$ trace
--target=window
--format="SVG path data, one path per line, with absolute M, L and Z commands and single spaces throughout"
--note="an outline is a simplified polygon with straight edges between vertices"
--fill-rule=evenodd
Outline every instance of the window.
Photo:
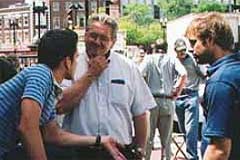
M 25 43 L 29 43 L 30 41 L 29 32 L 28 31 L 24 31 L 24 41 Z
M 18 25 L 20 29 L 23 25 L 22 24 L 22 18 L 21 16 L 18 20 Z
M 60 29 L 60 17 L 53 17 L 53 29 Z
M 10 19 L 9 21 L 8 17 L 4 17 L 4 28 L 9 28 L 10 26 Z
M 79 22 L 80 27 L 84 27 L 85 25 L 85 19 L 82 17 L 80 17 L 80 24 Z
M 3 22 L 2 16 L 0 19 L 0 28 L 2 28 Z
M 23 17 L 23 26 L 25 27 L 29 26 L 29 19 L 28 14 L 24 14 Z
M 11 43 L 10 34 L 11 33 L 5 32 L 5 43 L 10 44 Z
M 54 2 L 52 3 L 53 5 L 53 11 L 58 12 L 60 11 L 60 3 L 58 2 Z
M 0 43 L 4 43 L 3 38 L 3 36 L 0 31 Z
M 72 3 L 73 2 L 65 2 L 65 10 L 68 10 L 70 7 Z

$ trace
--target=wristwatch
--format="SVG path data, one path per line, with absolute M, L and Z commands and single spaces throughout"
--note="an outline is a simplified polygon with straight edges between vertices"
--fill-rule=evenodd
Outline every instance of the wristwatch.
M 95 145 L 93 146 L 99 147 L 101 144 L 101 135 L 97 135 Z

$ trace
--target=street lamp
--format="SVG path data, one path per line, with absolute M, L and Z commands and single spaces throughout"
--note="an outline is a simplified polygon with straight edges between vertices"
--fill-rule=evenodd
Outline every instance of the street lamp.
M 12 18 L 10 19 L 9 20 L 9 25 L 11 30 L 12 28 L 13 32 L 13 40 L 14 50 L 14 54 L 16 54 L 16 37 L 17 39 L 16 34 L 16 30 L 18 27 L 18 20 L 16 18 Z
M 33 8 L 34 18 L 36 13 L 38 16 L 38 38 L 40 39 L 41 34 L 40 30 L 41 32 L 41 12 L 44 16 L 45 15 L 45 11 L 48 9 L 46 5 L 45 7 L 45 2 L 42 2 L 42 6 L 36 6 L 35 1 L 33 3 Z M 34 31 L 35 29 L 35 21 L 34 22 Z M 35 20 L 35 18 L 33 19 Z
M 166 17 L 162 17 L 159 19 L 161 27 L 163 30 L 163 39 L 166 43 L 166 35 L 167 21 L 168 21 Z

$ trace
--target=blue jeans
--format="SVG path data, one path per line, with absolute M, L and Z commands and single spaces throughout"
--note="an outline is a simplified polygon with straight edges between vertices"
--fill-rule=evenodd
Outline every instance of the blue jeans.
M 202 126 L 202 132 L 201 130 L 202 136 L 201 147 L 200 147 L 202 159 L 203 159 L 205 151 L 207 147 L 209 140 L 206 136 L 204 136 L 203 132 L 205 129 L 206 125 L 206 121 L 205 118 Z
M 187 95 L 183 95 L 176 100 L 176 113 L 178 118 L 178 122 L 180 130 L 185 134 L 186 145 L 187 155 L 189 160 L 198 160 L 197 146 L 198 138 L 198 132 L 199 108 L 199 98 L 198 93 L 197 91 L 193 91 Z

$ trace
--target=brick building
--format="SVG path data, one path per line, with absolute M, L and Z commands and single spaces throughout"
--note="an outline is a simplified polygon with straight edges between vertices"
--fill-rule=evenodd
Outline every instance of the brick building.
M 83 29 L 86 25 L 86 17 L 92 15 L 90 14 L 99 12 L 99 8 L 106 8 L 106 0 L 56 0 L 52 0 L 49 2 L 50 8 L 50 17 L 51 29 L 60 28 L 67 28 L 69 25 L 68 16 L 68 12 L 72 4 L 73 4 L 79 8 L 73 10 L 72 17 L 72 24 L 77 28 Z M 113 2 L 114 3 L 109 6 L 110 10 L 110 15 L 115 16 L 113 17 L 119 18 L 120 14 L 120 9 L 119 4 L 120 6 L 120 0 L 109 0 Z
M 38 18 L 37 16 L 34 16 L 32 5 L 23 3 L 24 4 L 19 4 L 11 5 L 7 8 L 1 8 L 0 11 L 0 49 L 2 50 L 12 48 L 18 48 L 26 46 L 31 44 L 34 37 L 37 36 L 38 30 L 37 22 Z M 46 13 L 43 17 L 43 14 L 41 18 L 46 20 L 44 21 L 41 20 L 41 28 L 40 32 L 42 33 L 46 31 L 47 30 L 47 26 L 43 27 L 45 25 L 47 25 L 47 20 Z
M 24 0 L 1 0 L 0 3 L 0 8 L 8 8 L 9 6 L 10 5 L 18 3 L 22 3 L 20 4 L 24 3 Z

